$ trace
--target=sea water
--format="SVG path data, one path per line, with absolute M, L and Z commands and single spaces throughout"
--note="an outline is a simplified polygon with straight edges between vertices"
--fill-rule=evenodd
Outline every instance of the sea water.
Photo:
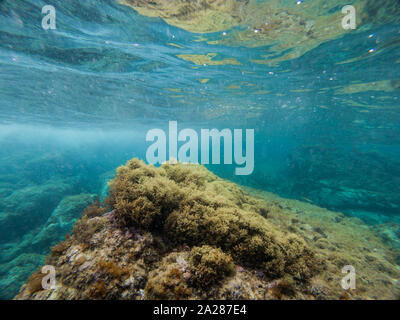
M 221 15 L 214 19 L 196 5 L 187 16 L 175 18 L 172 7 L 160 5 L 160 11 L 151 12 L 120 3 L 116 0 L 78 1 L 0 0 L 0 299 L 11 299 L 27 279 L 42 263 L 51 246 L 63 240 L 85 207 L 97 199 L 103 200 L 107 195 L 107 183 L 115 174 L 115 169 L 134 156 L 144 160 L 152 143 L 145 135 L 157 128 L 166 132 L 171 121 L 199 136 L 203 129 L 230 132 L 252 130 L 255 141 L 247 141 L 245 135 L 239 145 L 243 148 L 240 157 L 247 157 L 252 143 L 253 167 L 243 175 L 237 175 L 237 162 L 227 160 L 226 145 L 235 141 L 223 135 L 209 159 L 219 152 L 219 158 L 203 163 L 216 174 L 241 185 L 275 193 L 283 197 L 296 199 L 360 218 L 368 225 L 378 226 L 384 223 L 399 224 L 400 218 L 400 14 L 398 1 L 353 1 L 355 17 L 352 21 L 352 10 L 342 10 L 348 1 L 238 1 L 234 1 L 237 8 L 220 6 Z M 201 142 L 188 141 L 189 134 L 175 141 L 177 150 L 190 142 L 181 154 L 187 159 L 201 163 Z M 47 220 L 56 211 L 68 213 L 73 219 L 62 221 L 43 236 Z M 152 154 L 155 166 L 171 159 L 159 149 Z M 172 146 L 166 140 L 165 151 Z

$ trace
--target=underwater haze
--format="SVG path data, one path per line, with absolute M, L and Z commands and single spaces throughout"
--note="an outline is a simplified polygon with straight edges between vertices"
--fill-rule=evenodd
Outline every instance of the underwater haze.
M 208 0 L 199 1 L 93 0 L 78 1 L 0 0 L 0 299 L 12 299 L 31 275 L 42 265 L 51 247 L 64 240 L 86 207 L 98 199 L 102 201 L 108 196 L 107 182 L 115 176 L 117 167 L 136 157 L 145 161 L 150 142 L 145 140 L 148 130 L 160 128 L 167 132 L 170 121 L 177 121 L 178 131 L 187 128 L 199 132 L 203 129 L 254 129 L 254 170 L 248 175 L 235 175 L 236 164 L 206 164 L 210 171 L 249 190 L 258 190 L 341 213 L 350 218 L 357 218 L 381 240 L 395 257 L 392 268 L 399 270 L 400 226 L 400 4 L 398 0 L 313 0 L 258 1 Z M 342 24 L 344 5 L 355 6 L 356 29 L 345 29 Z M 44 19 L 52 10 L 41 12 L 45 5 L 55 8 L 54 29 Z

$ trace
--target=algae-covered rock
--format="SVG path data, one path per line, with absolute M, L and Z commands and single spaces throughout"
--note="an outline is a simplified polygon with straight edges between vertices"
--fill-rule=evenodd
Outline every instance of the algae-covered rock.
M 230 198 L 214 192 L 219 179 L 201 166 L 176 164 L 166 164 L 159 168 L 148 166 L 142 161 L 135 159 L 118 169 L 116 178 L 110 182 L 110 203 L 116 211 L 116 217 L 122 226 L 139 228 L 146 231 L 155 231 L 161 233 L 174 245 L 210 245 L 215 246 L 231 254 L 235 260 L 249 266 L 261 268 L 271 276 L 281 276 L 288 272 L 302 280 L 308 278 L 318 270 L 318 262 L 303 240 L 293 234 L 284 234 L 259 214 L 263 207 L 249 198 Z
M 67 196 L 60 202 L 39 232 L 32 241 L 32 246 L 37 247 L 49 247 L 62 240 L 67 233 L 71 231 L 76 221 L 82 214 L 82 213 L 87 206 L 94 201 L 95 196 L 90 194 L 79 194 L 81 195 Z
M 235 266 L 231 257 L 229 254 L 225 254 L 221 249 L 211 247 L 206 245 L 201 247 L 195 247 L 191 250 L 189 264 L 191 269 L 189 269 L 192 274 L 192 280 L 195 285 L 201 287 L 206 288 L 211 285 L 217 283 L 226 277 L 235 273 Z
M 34 253 L 25 253 L 8 262 L 0 264 L 0 300 L 9 299 L 19 290 L 21 286 L 37 268 L 41 264 L 43 264 L 44 256 L 40 254 Z
M 188 270 L 187 253 L 171 253 L 164 258 L 158 268 L 150 272 L 148 281 L 145 288 L 145 295 L 147 299 L 172 299 L 177 300 L 188 299 L 193 296 L 192 289 L 187 282 L 188 274 Z
M 56 269 L 56 288 L 44 290 L 37 285 L 41 275 L 36 273 L 21 289 L 15 299 L 340 299 L 358 299 L 395 298 L 400 290 L 396 281 L 400 276 L 397 264 L 398 252 L 388 250 L 374 230 L 356 219 L 296 201 L 282 199 L 251 190 L 253 196 L 234 184 L 220 179 L 200 165 L 165 164 L 157 168 L 135 159 L 118 169 L 116 177 L 109 184 L 108 212 L 98 204 L 89 206 L 76 224 L 70 237 L 53 247 L 45 262 Z M 342 268 L 348 264 L 357 269 L 357 290 L 345 292 L 341 286 Z
M 291 190 L 290 197 L 300 198 L 304 197 L 318 204 L 322 204 L 326 207 L 338 210 L 370 211 L 365 217 L 370 220 L 379 220 L 374 222 L 381 223 L 378 217 L 371 212 L 372 211 L 382 214 L 391 215 L 394 219 L 397 214 L 400 206 L 400 195 L 398 191 L 400 184 L 400 161 L 388 157 L 376 151 L 353 150 L 353 156 L 339 148 L 330 148 L 324 145 L 318 145 L 298 148 L 294 154 L 288 158 L 289 165 L 287 171 L 281 174 L 288 176 L 287 180 L 292 181 L 292 185 L 287 189 Z M 339 161 L 342 165 L 338 166 Z
M 377 231 L 377 232 L 384 242 L 389 244 L 395 248 L 400 248 L 400 224 L 391 222 L 392 223 L 386 223 L 374 226 Z M 397 262 L 400 266 L 400 254 L 399 254 Z
M 45 256 L 49 251 L 51 246 L 63 240 L 66 234 L 71 231 L 76 221 L 82 214 L 85 208 L 94 200 L 94 196 L 89 194 L 81 194 L 77 195 L 64 197 L 52 212 L 46 221 L 41 226 L 31 223 L 31 230 L 21 237 L 20 229 L 9 228 L 5 231 L 9 239 L 15 239 L 10 243 L 1 243 L 0 266 L 0 298 L 8 299 L 16 294 L 21 285 L 28 279 L 30 274 L 34 271 L 43 263 Z M 4 214 L 0 213 L 0 226 L 4 218 L 8 222 L 3 227 L 9 227 L 11 222 L 15 219 L 14 226 L 24 222 L 24 218 L 18 213 L 8 213 Z M 44 210 L 43 215 L 48 214 Z M 52 202 L 52 198 L 48 201 Z
M 41 185 L 34 185 L 17 190 L 7 197 L 2 204 L 3 210 L 0 219 L 0 242 L 10 241 L 15 236 L 23 234 L 38 226 L 46 221 L 61 200 L 65 195 L 73 192 L 74 185 L 72 180 L 52 179 Z

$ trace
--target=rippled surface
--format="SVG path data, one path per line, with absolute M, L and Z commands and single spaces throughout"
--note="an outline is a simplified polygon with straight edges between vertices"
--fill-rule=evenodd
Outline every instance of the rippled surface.
M 194 113 L 199 120 L 211 121 L 232 119 L 262 128 L 262 121 L 268 121 L 272 115 L 284 124 L 298 125 L 305 121 L 321 128 L 327 128 L 323 121 L 327 119 L 345 130 L 370 131 L 371 127 L 392 130 L 398 95 L 398 85 L 391 85 L 390 81 L 398 81 L 399 39 L 399 27 L 395 24 L 379 25 L 364 31 L 347 32 L 342 30 L 339 38 L 331 41 L 327 39 L 319 46 L 296 59 L 283 61 L 274 67 L 266 65 L 271 59 L 264 58 L 275 52 L 263 41 L 264 47 L 250 48 L 237 40 L 231 46 L 210 44 L 200 39 L 207 37 L 222 41 L 224 33 L 196 34 L 168 25 L 159 19 L 140 16 L 132 9 L 112 1 L 71 1 L 66 4 L 57 4 L 57 30 L 45 31 L 41 29 L 41 8 L 44 3 L 37 1 L 1 1 L 1 66 L 2 84 L 2 118 L 3 122 L 42 121 L 53 124 L 57 121 L 66 124 L 119 121 L 123 118 L 128 124 L 135 119 L 165 119 L 190 120 Z M 340 16 L 336 24 L 340 27 Z M 367 52 L 376 49 L 371 55 Z
M 249 177 L 235 177 L 230 166 L 211 167 L 217 174 L 241 183 L 362 217 L 367 222 L 397 221 L 400 216 L 400 100 L 400 15 L 398 1 L 382 1 L 379 6 L 372 1 L 354 1 L 359 25 L 356 30 L 346 31 L 341 28 L 341 9 L 348 1 L 244 1 L 210 1 L 204 6 L 178 1 L 129 1 L 122 3 L 113 0 L 27 1 L 1 0 L 0 5 L 0 124 L 1 198 L 5 199 L 18 190 L 43 183 L 43 174 L 47 164 L 53 164 L 48 173 L 63 179 L 80 176 L 78 186 L 67 193 L 101 193 L 101 183 L 94 179 L 135 155 L 145 157 L 145 131 L 155 127 L 166 127 L 169 120 L 177 120 L 180 128 L 255 128 L 255 172 Z M 41 26 L 41 9 L 46 4 L 53 4 L 57 11 L 57 29 L 45 31 Z M 1 262 L 9 261 L 14 253 L 9 253 Z M 3 205 L 0 212 L 12 209 Z

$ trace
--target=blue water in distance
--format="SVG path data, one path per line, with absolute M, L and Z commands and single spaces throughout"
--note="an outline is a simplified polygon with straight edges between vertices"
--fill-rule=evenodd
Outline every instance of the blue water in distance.
M 297 58 L 283 61 L 273 66 L 252 62 L 269 53 L 269 46 L 257 47 L 212 45 L 204 41 L 194 41 L 198 35 L 170 25 L 159 18 L 145 17 L 113 0 L 64 1 L 2 0 L 0 4 L 0 229 L 0 298 L 11 298 L 34 269 L 41 263 L 50 246 L 60 240 L 69 231 L 63 230 L 50 241 L 31 245 L 48 218 L 66 196 L 85 194 L 102 197 L 106 194 L 106 181 L 111 178 L 116 167 L 134 156 L 144 159 L 148 144 L 145 140 L 146 131 L 153 128 L 167 128 L 168 121 L 177 120 L 179 128 L 255 129 L 255 172 L 249 176 L 234 176 L 234 166 L 208 166 L 217 174 L 241 184 L 273 192 L 285 197 L 295 198 L 362 218 L 366 223 L 400 222 L 400 210 L 400 25 L 392 23 L 383 24 L 358 33 L 346 33 L 340 38 L 328 40 Z M 215 53 L 219 57 L 235 58 L 238 64 L 216 65 L 198 64 L 180 59 L 178 55 Z M 41 8 L 46 4 L 53 4 L 57 9 L 57 29 L 46 31 L 41 28 Z M 367 90 L 346 90 L 351 83 L 366 84 Z M 211 36 L 216 39 L 224 36 L 219 32 Z

